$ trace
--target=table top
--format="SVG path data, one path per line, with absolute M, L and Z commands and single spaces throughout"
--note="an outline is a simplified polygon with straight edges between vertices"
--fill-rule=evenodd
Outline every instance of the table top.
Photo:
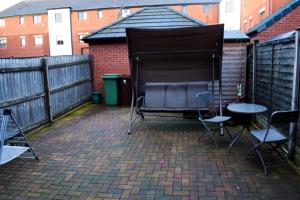
M 262 113 L 268 110 L 267 109 L 265 106 L 256 104 L 244 103 L 235 103 L 227 106 L 227 109 L 232 112 L 246 114 L 255 114 Z

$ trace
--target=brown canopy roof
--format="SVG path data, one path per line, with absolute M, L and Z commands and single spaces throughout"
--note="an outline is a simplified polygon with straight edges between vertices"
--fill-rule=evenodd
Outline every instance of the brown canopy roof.
M 179 82 L 211 80 L 214 73 L 214 79 L 218 79 L 220 76 L 222 58 L 224 25 L 209 25 L 211 26 L 194 27 L 170 29 L 146 29 L 130 28 L 126 29 L 128 49 L 129 49 L 129 58 L 131 62 L 131 70 L 133 75 L 136 75 L 136 67 L 138 63 L 139 69 L 139 81 L 144 82 Z M 214 55 L 214 69 L 212 61 Z

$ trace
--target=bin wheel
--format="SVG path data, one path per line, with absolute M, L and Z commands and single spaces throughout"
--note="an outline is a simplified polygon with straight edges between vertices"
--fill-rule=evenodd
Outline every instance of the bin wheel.
M 129 134 L 127 135 L 131 135 L 131 131 L 126 132 Z

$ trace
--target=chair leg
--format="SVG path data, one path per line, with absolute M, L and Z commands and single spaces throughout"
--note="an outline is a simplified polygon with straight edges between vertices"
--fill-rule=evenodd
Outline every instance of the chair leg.
M 228 151 L 230 152 L 232 148 L 233 145 L 241 135 L 242 133 L 242 131 L 239 131 L 236 135 L 232 142 L 231 142 L 229 146 L 229 150 Z
M 134 110 L 133 112 L 134 108 L 134 99 L 132 96 L 131 107 L 129 119 L 128 130 L 127 134 L 128 133 L 129 136 L 131 133 L 132 125 L 133 123 L 132 122 L 133 114 Z
M 259 150 L 257 149 L 255 150 L 259 157 L 263 166 L 264 172 L 267 177 L 267 168 L 264 161 L 262 156 Z
M 248 159 L 249 155 L 255 150 L 257 149 L 255 148 L 259 147 L 255 144 L 251 149 L 250 147 L 250 151 L 249 149 L 246 155 L 245 159 Z
M 212 133 L 210 133 L 210 134 L 217 148 L 218 150 L 219 148 L 218 144 L 214 135 L 217 131 L 216 131 Z
M 231 132 L 229 130 L 226 126 L 223 126 L 223 127 L 227 132 L 229 136 L 231 143 L 233 139 Z

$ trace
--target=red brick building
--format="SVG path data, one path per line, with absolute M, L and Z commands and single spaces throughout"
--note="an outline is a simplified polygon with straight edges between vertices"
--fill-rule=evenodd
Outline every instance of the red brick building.
M 240 24 L 241 30 L 242 32 L 246 32 L 265 19 L 265 18 L 274 13 L 280 8 L 292 0 L 241 0 L 241 19 Z
M 246 33 L 251 39 L 252 40 L 258 40 L 261 42 L 265 41 L 273 37 L 274 36 L 285 33 L 289 31 L 295 30 L 296 28 L 300 27 L 300 1 L 298 0 L 296 1 L 292 1 L 279 9 L 277 11 L 266 18 L 261 22 L 254 27 L 247 31 Z
M 208 24 L 214 24 L 219 22 L 219 4 L 220 0 L 168 0 L 164 1 L 152 0 L 142 0 L 120 1 L 113 0 L 109 1 L 97 0 L 90 1 L 78 0 L 38 0 L 36 1 L 27 1 L 21 2 L 1 12 L 0 13 L 0 57 L 26 57 L 31 56 L 80 54 L 83 52 L 88 52 L 88 45 L 81 41 L 81 38 L 88 34 L 117 20 L 139 10 L 145 6 L 169 6 L 176 10 L 194 18 L 202 21 Z M 65 13 L 62 21 L 67 23 L 60 26 L 56 26 L 54 20 L 61 20 L 62 16 L 58 16 L 59 12 Z M 67 26 L 68 30 L 64 30 Z
M 84 39 L 89 45 L 90 53 L 93 58 L 94 67 L 93 76 L 93 84 L 94 90 L 103 92 L 103 83 L 101 77 L 102 75 L 107 73 L 130 74 L 130 71 L 128 57 L 128 49 L 126 41 L 126 36 L 125 29 L 128 25 L 143 28 L 176 28 L 194 26 L 202 26 L 206 24 L 188 17 L 170 8 L 163 7 L 161 8 L 147 8 L 143 9 L 123 20 L 118 21 L 104 28 L 99 29 L 85 38 Z M 238 31 L 225 31 L 224 37 L 225 41 L 225 47 L 229 49 L 233 48 L 237 49 L 241 48 L 241 52 L 237 52 L 237 56 L 245 50 L 245 42 L 248 42 L 249 38 L 244 34 Z M 235 81 L 232 81 L 233 86 L 228 84 L 228 90 L 235 90 L 236 85 Z M 237 74 L 237 82 L 240 78 L 240 74 Z M 141 16 L 145 17 L 141 21 Z M 240 65 L 243 65 L 242 61 Z

